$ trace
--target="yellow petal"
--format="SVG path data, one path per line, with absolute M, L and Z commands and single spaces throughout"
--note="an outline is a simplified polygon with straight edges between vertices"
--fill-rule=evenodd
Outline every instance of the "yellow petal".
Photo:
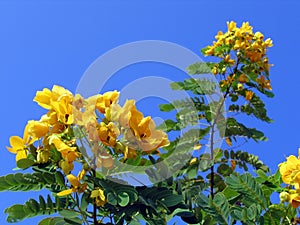
M 73 193 L 74 192 L 73 189 L 67 189 L 69 190 L 64 190 L 58 193 L 57 192 L 57 196 L 62 197 L 60 196 L 65 196 Z
M 13 148 L 17 150 L 25 148 L 24 147 L 25 143 L 24 143 L 23 139 L 18 136 L 14 136 L 10 137 L 10 144 L 12 147 Z
M 43 91 L 37 91 L 36 95 L 34 99 L 35 103 L 36 102 L 42 107 L 46 109 L 51 109 L 51 91 L 49 89 L 45 88 L 44 87 Z
M 6 147 L 8 151 L 14 154 L 18 153 L 17 152 L 17 150 L 13 148 L 7 147 Z
M 19 161 L 21 159 L 27 158 L 27 150 L 19 150 L 18 152 L 17 150 L 16 161 Z
M 79 187 L 80 185 L 79 179 L 75 176 L 73 174 L 69 174 L 68 176 L 67 174 L 67 178 L 73 187 Z

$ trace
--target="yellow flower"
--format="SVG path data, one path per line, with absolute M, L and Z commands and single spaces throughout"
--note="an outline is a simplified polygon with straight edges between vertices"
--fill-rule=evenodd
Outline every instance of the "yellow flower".
M 228 31 L 231 32 L 236 30 L 236 23 L 233 21 L 229 22 L 227 22 Z
M 46 136 L 49 130 L 49 127 L 47 123 L 42 122 L 38 121 L 31 120 L 29 121 L 28 122 L 28 132 L 29 136 L 31 136 L 38 139 L 42 137 Z
M 58 98 L 64 95 L 72 96 L 72 93 L 64 88 L 60 86 L 56 85 L 54 85 L 51 92 L 48 88 L 44 88 L 43 91 L 37 91 L 34 101 L 38 103 L 41 107 L 48 109 L 51 109 L 52 107 L 52 102 L 54 102 L 58 100 Z
M 11 136 L 10 139 L 10 143 L 11 147 L 7 147 L 7 150 L 11 152 L 12 153 L 16 154 L 16 161 L 21 160 L 19 159 L 27 158 L 28 152 L 28 146 L 32 144 L 35 140 L 36 139 L 30 139 L 29 135 L 28 134 L 28 125 L 27 125 L 24 130 L 23 138 L 22 138 L 18 136 Z
M 292 155 L 288 157 L 287 158 L 286 162 L 282 163 L 279 165 L 279 169 L 282 179 L 284 183 L 294 185 L 300 183 L 300 159 L 293 155 Z
M 240 30 L 243 34 L 244 33 L 252 34 L 252 31 L 253 27 L 249 25 L 249 22 L 243 22 L 241 27 Z
M 241 83 L 245 83 L 249 81 L 249 80 L 245 74 L 241 74 L 238 78 L 238 81 Z
M 251 91 L 247 90 L 246 93 L 245 99 L 249 101 L 252 99 L 254 93 Z
M 266 80 L 264 76 L 260 76 L 260 77 L 256 79 L 257 83 L 263 88 L 265 89 L 272 90 L 272 88 L 270 84 L 270 80 Z
M 73 162 L 74 161 L 78 158 L 80 157 L 80 153 L 78 152 L 76 147 L 69 146 L 69 145 L 65 143 L 56 136 L 55 135 L 51 135 L 53 136 L 49 137 L 49 144 L 54 144 L 54 145 L 59 152 L 60 152 L 63 159 L 63 160 L 60 161 L 60 166 L 63 170 L 65 174 L 67 174 L 71 171 L 72 171 L 74 167 Z
M 108 124 L 101 122 L 98 128 L 98 133 L 99 137 L 103 144 L 107 145 L 108 146 L 112 146 L 112 147 L 116 145 L 116 141 L 118 136 L 120 135 L 120 132 L 117 126 L 113 122 L 109 122 Z
M 99 188 L 96 189 L 91 192 L 91 198 L 95 198 L 95 202 L 97 206 L 104 206 L 107 201 L 103 190 Z
M 235 60 L 230 58 L 230 55 L 229 54 L 225 56 L 227 57 L 224 58 L 224 62 L 230 64 L 230 65 L 234 65 L 235 64 Z
M 69 125 L 73 123 L 74 122 L 73 107 L 72 103 L 72 99 L 71 97 L 67 95 L 62 95 L 57 101 L 53 102 L 52 103 L 53 111 L 54 109 L 57 114 L 57 117 L 58 119 L 61 123 Z
M 87 183 L 82 184 L 80 181 L 81 180 L 83 176 L 81 171 L 77 177 L 72 174 L 70 174 L 66 176 L 68 180 L 71 185 L 71 189 L 64 190 L 58 193 L 57 196 L 65 196 L 71 194 L 75 192 L 79 193 L 79 194 L 85 191 L 87 184 Z
M 102 114 L 105 114 L 106 109 L 110 107 L 112 104 L 117 103 L 119 96 L 119 92 L 115 91 L 109 91 L 100 96 L 97 100 L 96 107 Z

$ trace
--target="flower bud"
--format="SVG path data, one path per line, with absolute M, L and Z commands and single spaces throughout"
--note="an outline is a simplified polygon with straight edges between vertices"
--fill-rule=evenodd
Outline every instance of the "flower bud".
M 280 201 L 281 203 L 286 202 L 288 202 L 290 197 L 290 194 L 287 192 L 281 192 L 279 198 L 280 196 Z

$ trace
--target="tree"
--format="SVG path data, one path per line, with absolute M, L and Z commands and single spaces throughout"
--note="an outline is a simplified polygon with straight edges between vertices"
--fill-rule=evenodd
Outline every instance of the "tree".
M 296 208 L 300 205 L 299 188 L 298 158 L 291 156 L 280 166 L 280 170 L 272 174 L 268 167 L 256 156 L 242 149 L 245 143 L 251 139 L 257 142 L 267 140 L 263 132 L 244 124 L 245 117 L 252 117 L 271 124 L 272 120 L 268 115 L 262 96 L 273 97 L 269 71 L 270 66 L 267 54 L 268 48 L 272 47 L 272 40 L 257 32 L 246 22 L 239 28 L 234 21 L 227 23 L 226 33 L 219 31 L 213 44 L 202 49 L 202 53 L 212 59 L 209 63 L 197 62 L 186 69 L 192 77 L 182 81 L 170 84 L 174 91 L 188 90 L 192 96 L 188 99 L 179 99 L 173 102 L 159 106 L 162 112 L 176 111 L 176 117 L 167 120 L 157 128 L 151 116 L 145 116 L 136 108 L 134 100 L 127 100 L 123 106 L 118 104 L 119 92 L 111 91 L 85 99 L 59 86 L 53 86 L 52 90 L 46 88 L 38 92 L 33 100 L 48 111 L 39 121 L 29 120 L 25 128 L 23 137 L 11 136 L 8 150 L 16 155 L 17 172 L 0 177 L 0 191 L 22 191 L 48 189 L 51 194 L 34 199 L 30 199 L 23 204 L 14 205 L 6 209 L 7 221 L 11 223 L 39 215 L 55 214 L 40 221 L 39 225 L 52 224 L 138 224 L 143 220 L 148 224 L 165 224 L 175 216 L 189 224 L 235 224 L 239 221 L 243 224 L 298 224 Z M 120 178 L 127 172 L 141 172 L 136 168 L 146 169 L 147 177 L 154 185 L 134 186 Z M 270 197 L 273 192 L 280 193 L 280 203 L 273 204 Z M 209 73 L 214 74 L 203 79 L 201 75 Z M 171 140 L 170 137 L 179 133 L 178 137 Z M 283 182 L 289 185 L 285 188 L 281 187 Z M 224 138 L 226 145 L 221 145 Z

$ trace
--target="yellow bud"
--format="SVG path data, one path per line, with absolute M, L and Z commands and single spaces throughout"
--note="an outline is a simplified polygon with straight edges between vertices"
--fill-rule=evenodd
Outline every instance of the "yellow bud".
M 237 86 L 238 90 L 242 90 L 243 88 L 243 84 L 240 84 L 240 82 Z
M 290 198 L 290 194 L 287 192 L 281 192 L 280 195 L 280 201 L 281 203 L 286 202 L 288 202 Z
M 189 164 L 192 165 L 196 163 L 197 163 L 198 159 L 197 158 L 193 158 L 193 160 L 192 158 Z
M 41 149 L 37 151 L 37 162 L 40 163 L 47 163 L 49 160 L 50 152 L 47 150 L 45 150 Z

